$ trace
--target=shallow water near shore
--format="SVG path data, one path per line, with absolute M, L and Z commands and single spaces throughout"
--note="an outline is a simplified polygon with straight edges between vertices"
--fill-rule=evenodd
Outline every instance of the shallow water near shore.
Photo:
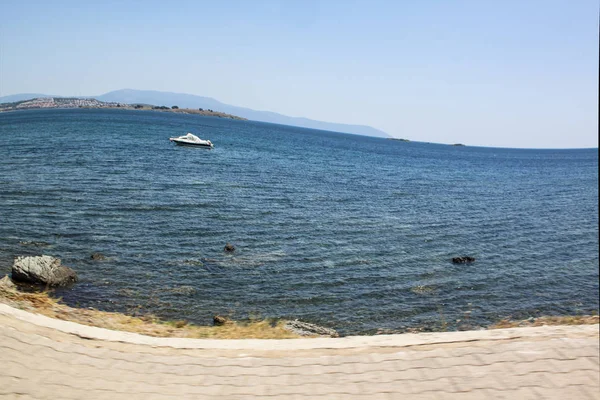
M 542 315 L 590 314 L 598 311 L 598 149 L 568 150 L 535 150 L 464 147 L 396 141 L 253 122 L 164 113 L 109 110 L 43 110 L 0 114 L 0 274 L 9 273 L 14 256 L 46 254 L 58 257 L 78 272 L 81 281 L 70 289 L 55 292 L 70 305 L 133 313 L 150 312 L 166 319 L 186 319 L 199 324 L 210 324 L 215 313 L 237 318 L 296 318 L 334 328 L 344 334 L 373 334 L 379 329 L 395 331 L 408 328 L 451 329 L 489 324 L 508 316 L 516 319 Z M 216 143 L 213 150 L 176 147 L 167 139 L 190 132 Z M 475 256 L 474 264 L 451 264 L 452 256 Z M 237 246 L 233 255 L 222 252 L 226 241 Z M 107 259 L 95 262 L 89 256 L 98 251 Z

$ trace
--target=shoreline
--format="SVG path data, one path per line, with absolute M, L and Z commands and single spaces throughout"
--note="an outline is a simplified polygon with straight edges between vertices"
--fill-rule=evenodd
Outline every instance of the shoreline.
M 104 342 L 125 345 L 146 345 L 155 349 L 166 348 L 216 350 L 221 356 L 223 351 L 234 357 L 247 355 L 236 353 L 240 350 L 277 352 L 284 351 L 307 351 L 318 350 L 328 352 L 347 350 L 355 352 L 371 351 L 375 349 L 386 352 L 386 348 L 408 348 L 437 345 L 448 346 L 458 343 L 469 343 L 469 346 L 477 346 L 477 342 L 490 341 L 499 343 L 530 338 L 535 341 L 537 337 L 563 338 L 567 336 L 575 337 L 598 336 L 598 324 L 538 326 L 471 331 L 435 332 L 366 336 L 350 336 L 338 338 L 297 338 L 293 340 L 286 339 L 241 337 L 237 338 L 201 338 L 169 336 L 164 337 L 152 336 L 142 333 L 116 330 L 82 324 L 66 320 L 61 320 L 10 306 L 0 302 L 0 319 L 9 319 L 36 326 L 42 329 L 49 329 L 62 334 L 72 335 L 85 340 L 99 340 Z
M 149 111 L 173 113 L 193 115 L 231 119 L 232 120 L 247 121 L 248 119 L 230 114 L 214 111 L 190 109 L 186 108 L 174 109 L 161 109 L 149 107 L 136 108 L 132 106 L 116 107 L 110 107 L 42 107 L 34 108 L 12 109 L 0 109 L 0 114 L 5 113 L 10 113 L 24 111 L 53 110 L 114 110 L 137 111 Z
M 101 101 L 91 98 L 72 98 L 51 97 L 47 98 L 37 98 L 8 103 L 0 103 L 0 113 L 29 110 L 55 110 L 96 109 L 119 110 L 144 111 L 156 111 L 198 115 L 205 116 L 210 116 L 235 120 L 248 120 L 245 118 L 211 109 L 195 108 L 180 108 L 176 105 L 169 107 L 163 105 L 161 106 L 151 104 L 133 103 L 107 102 Z
M 277 339 L 324 338 L 318 335 L 302 336 L 285 329 L 286 320 L 271 320 L 267 319 L 247 322 L 227 320 L 213 326 L 202 326 L 191 324 L 184 320 L 167 321 L 150 314 L 139 316 L 128 315 L 124 313 L 103 311 L 92 308 L 75 308 L 62 303 L 60 298 L 51 297 L 48 291 L 30 292 L 21 290 L 7 275 L 0 282 L 0 303 L 23 311 L 37 314 L 57 320 L 66 321 L 91 327 L 108 329 L 113 331 L 140 334 L 152 337 L 191 339 Z M 503 319 L 491 325 L 457 332 L 476 332 L 515 328 L 531 328 L 547 326 L 592 325 L 600 323 L 600 315 L 570 316 L 545 316 L 523 320 L 515 320 Z M 359 336 L 355 337 L 373 337 L 395 335 L 406 335 L 426 333 L 448 333 L 454 331 L 445 331 L 423 332 L 417 328 L 403 333 L 393 332 Z
M 51 297 L 48 291 L 24 291 L 7 276 L 0 280 L 0 303 L 17 309 L 42 315 L 53 319 L 71 322 L 93 327 L 140 334 L 156 337 L 166 337 L 218 339 L 252 338 L 261 339 L 286 339 L 302 337 L 289 331 L 284 328 L 286 321 L 259 320 L 246 323 L 224 319 L 221 324 L 212 326 L 202 326 L 191 324 L 184 320 L 166 321 L 150 314 L 139 316 L 132 316 L 124 313 L 103 311 L 92 308 L 75 308 L 62 303 L 60 298 Z

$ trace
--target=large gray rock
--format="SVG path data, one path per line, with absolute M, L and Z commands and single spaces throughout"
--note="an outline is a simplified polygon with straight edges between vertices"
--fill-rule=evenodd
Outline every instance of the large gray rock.
M 283 328 L 300 336 L 313 336 L 317 335 L 320 336 L 339 337 L 338 332 L 333 329 L 322 327 L 317 325 L 299 321 L 296 320 L 292 321 L 287 321 Z
M 14 261 L 12 269 L 12 279 L 15 281 L 53 286 L 63 286 L 71 284 L 77 281 L 77 274 L 71 268 L 61 265 L 60 259 L 45 255 L 37 256 L 17 257 Z

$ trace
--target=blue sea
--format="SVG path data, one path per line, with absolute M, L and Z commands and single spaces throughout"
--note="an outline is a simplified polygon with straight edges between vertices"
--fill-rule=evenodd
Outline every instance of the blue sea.
M 428 330 L 478 328 L 505 318 L 598 313 L 599 306 L 598 149 L 542 150 L 469 147 L 398 141 L 255 122 L 146 111 L 76 109 L 23 111 L 0 114 L 0 274 L 8 274 L 15 256 L 49 254 L 76 270 L 81 280 L 71 288 L 54 292 L 69 305 L 138 314 L 151 313 L 166 319 L 185 319 L 201 325 L 210 325 L 215 313 L 241 320 L 261 318 L 298 319 L 334 328 L 344 335 L 401 332 L 413 327 Z M 216 144 L 213 150 L 177 147 L 167 139 L 191 132 Z M 453 264 L 450 258 L 465 255 L 477 258 L 473 264 Z M 232 255 L 222 250 L 227 241 L 236 246 Z M 89 257 L 99 251 L 107 260 L 95 261 Z

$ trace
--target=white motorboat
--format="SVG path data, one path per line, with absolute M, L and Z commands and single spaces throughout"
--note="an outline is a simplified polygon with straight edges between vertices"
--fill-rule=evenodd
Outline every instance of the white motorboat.
M 203 140 L 196 136 L 191 133 L 188 133 L 185 135 L 177 137 L 173 137 L 169 139 L 172 142 L 176 143 L 177 145 L 197 147 L 213 148 L 214 146 L 210 140 Z

